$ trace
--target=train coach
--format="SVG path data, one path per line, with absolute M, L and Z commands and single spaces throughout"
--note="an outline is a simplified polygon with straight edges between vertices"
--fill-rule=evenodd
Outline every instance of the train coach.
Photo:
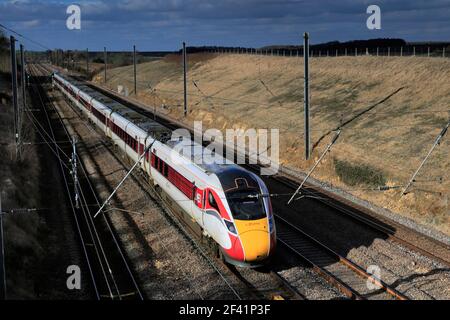
M 54 73 L 53 84 L 69 100 L 131 159 L 136 162 L 141 158 L 140 166 L 155 186 L 163 190 L 165 195 L 183 211 L 200 231 L 202 238 L 208 242 L 227 263 L 236 265 L 254 267 L 263 265 L 273 254 L 276 244 L 276 230 L 268 191 L 263 181 L 256 175 L 235 164 L 226 163 L 220 155 L 215 155 L 213 163 L 205 163 L 194 160 L 204 156 L 206 149 L 192 141 L 188 141 L 191 152 L 189 157 L 177 150 L 182 150 L 187 141 L 172 137 L 172 133 L 169 129 L 141 114 L 94 90 L 82 82 Z

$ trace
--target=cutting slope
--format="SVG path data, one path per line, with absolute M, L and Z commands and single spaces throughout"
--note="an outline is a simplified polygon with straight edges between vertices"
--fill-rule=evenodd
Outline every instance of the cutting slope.
M 330 183 L 378 205 L 450 233 L 448 200 L 450 163 L 449 156 L 450 137 L 446 136 L 425 165 L 408 195 L 401 199 L 400 192 L 420 163 L 449 118 L 450 88 L 450 60 L 438 58 L 398 57 L 366 57 L 312 58 L 311 63 L 311 115 L 312 141 L 315 145 L 312 159 L 304 162 L 303 121 L 303 65 L 301 57 L 270 57 L 251 55 L 190 55 L 188 84 L 189 98 L 189 115 L 184 121 L 191 124 L 193 120 L 203 120 L 203 128 L 280 128 L 280 162 L 307 171 L 314 163 L 329 142 L 333 134 L 326 134 L 343 124 L 341 136 L 331 152 L 313 175 L 316 178 Z M 138 98 L 176 118 L 182 119 L 183 85 L 181 58 L 169 55 L 166 59 L 138 65 Z M 118 84 L 127 87 L 132 95 L 132 66 L 109 70 L 108 85 L 117 91 Z M 386 185 L 400 188 L 382 192 L 368 190 Z M 103 74 L 99 74 L 95 80 L 101 82 Z

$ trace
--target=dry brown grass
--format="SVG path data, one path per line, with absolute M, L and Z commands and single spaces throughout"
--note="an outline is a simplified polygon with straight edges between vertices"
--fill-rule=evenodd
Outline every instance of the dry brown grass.
M 437 58 L 402 57 L 331 57 L 311 59 L 311 113 L 312 141 L 316 142 L 326 132 L 399 89 L 404 88 L 368 113 L 344 127 L 340 139 L 330 155 L 315 173 L 314 177 L 352 191 L 357 196 L 450 234 L 448 199 L 450 187 L 449 137 L 445 137 L 417 178 L 422 181 L 414 185 L 411 193 L 401 199 L 399 190 L 383 192 L 363 191 L 368 185 L 347 186 L 336 173 L 335 159 L 348 162 L 355 166 L 368 167 L 376 171 L 392 186 L 404 185 L 418 166 L 449 117 L 450 87 L 450 60 Z M 193 54 L 190 58 L 188 90 L 190 108 L 188 118 L 183 121 L 203 120 L 204 127 L 227 128 L 279 128 L 281 137 L 280 154 L 282 163 L 291 165 L 305 171 L 309 169 L 330 140 L 329 135 L 317 146 L 310 161 L 303 161 L 303 60 L 294 58 L 234 55 L 206 56 Z M 182 119 L 183 82 L 181 65 L 178 57 L 170 57 L 162 60 L 143 64 L 138 66 L 139 98 L 151 105 L 166 106 L 164 110 L 172 116 Z M 132 88 L 132 67 L 124 67 L 111 70 L 108 85 L 115 90 L 119 84 Z M 444 182 L 429 181 L 442 178 Z

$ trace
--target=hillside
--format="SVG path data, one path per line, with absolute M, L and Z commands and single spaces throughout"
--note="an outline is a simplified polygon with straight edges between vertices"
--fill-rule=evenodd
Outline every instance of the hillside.
M 311 161 L 304 161 L 303 138 L 303 59 L 284 57 L 271 57 L 251 55 L 215 55 L 195 54 L 189 56 L 189 116 L 183 121 L 203 120 L 203 126 L 221 129 L 232 128 L 280 128 L 280 162 L 306 171 L 311 168 L 332 137 L 329 132 L 369 107 L 374 107 L 343 127 L 341 136 L 332 151 L 312 176 L 335 185 L 375 204 L 450 234 L 448 199 L 450 187 L 449 179 L 450 165 L 450 137 L 446 136 L 423 168 L 409 194 L 401 198 L 400 191 L 415 171 L 449 118 L 450 86 L 450 59 L 409 57 L 363 57 L 315 58 L 311 59 L 311 123 L 313 144 L 317 143 Z M 150 105 L 154 105 L 171 116 L 182 119 L 183 81 L 180 56 L 168 56 L 164 59 L 138 65 L 138 98 Z M 127 66 L 108 71 L 108 86 L 116 91 L 120 84 L 132 93 L 133 66 Z M 368 190 L 384 185 L 400 187 L 385 192 Z M 94 80 L 102 83 L 103 74 L 99 73 Z

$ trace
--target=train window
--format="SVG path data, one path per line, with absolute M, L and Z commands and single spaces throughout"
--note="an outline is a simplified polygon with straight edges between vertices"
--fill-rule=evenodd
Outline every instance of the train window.
M 261 219 L 266 216 L 263 200 L 260 194 L 255 190 L 242 190 L 238 191 L 226 193 L 226 197 L 232 214 L 235 219 L 240 220 L 252 220 Z
M 167 179 L 168 175 L 168 166 L 165 162 L 163 168 L 163 174 Z
M 216 200 L 212 192 L 210 191 L 208 191 L 208 201 L 210 206 L 218 211 L 220 211 Z
M 156 165 L 156 155 L 153 153 L 151 153 L 151 163 L 152 167 L 154 167 L 155 169 Z

